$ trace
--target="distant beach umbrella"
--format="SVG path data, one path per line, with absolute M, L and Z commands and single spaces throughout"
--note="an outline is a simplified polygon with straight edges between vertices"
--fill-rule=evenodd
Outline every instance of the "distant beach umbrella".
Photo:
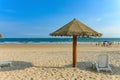
M 89 36 L 94 37 L 101 37 L 102 35 L 102 34 L 97 32 L 94 30 L 90 28 L 86 25 L 82 23 L 76 19 L 74 18 L 73 20 L 59 29 L 49 35 L 54 36 L 73 36 L 73 67 L 76 67 L 76 60 L 77 56 L 76 52 L 77 48 L 76 49 L 77 45 L 77 36 L 86 37 L 91 37 Z
M 105 42 L 111 42 L 109 41 L 102 41 Z

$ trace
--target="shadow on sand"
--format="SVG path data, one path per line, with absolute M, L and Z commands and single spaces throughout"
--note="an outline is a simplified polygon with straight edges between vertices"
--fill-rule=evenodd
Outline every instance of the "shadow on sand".
M 22 69 L 33 67 L 33 64 L 29 62 L 19 61 L 10 61 L 12 62 L 12 66 L 6 66 L 0 69 L 0 71 L 7 71 L 20 70 L 24 70 Z
M 81 70 L 89 71 L 94 73 L 98 72 L 97 73 L 110 74 L 116 75 L 120 75 L 120 67 L 119 66 L 115 66 L 111 64 L 109 64 L 113 72 L 112 73 L 109 71 L 105 72 L 107 71 L 103 71 L 97 72 L 96 68 L 94 69 L 93 70 L 92 63 L 90 62 L 78 62 L 77 64 L 77 68 L 79 68 Z M 72 67 L 72 64 L 68 65 L 65 66 L 67 67 Z
M 120 75 L 120 67 L 115 66 L 111 64 L 110 65 L 111 69 L 112 67 L 113 72 L 112 73 L 109 71 L 105 72 L 107 71 L 103 71 L 97 72 L 97 70 L 92 68 L 92 62 L 86 62 L 88 61 L 84 62 L 79 62 L 77 63 L 77 67 L 75 67 L 81 70 L 89 71 L 95 73 L 100 73 L 107 74 Z M 68 65 L 58 67 L 56 66 L 34 66 L 37 68 L 47 68 L 45 69 L 49 68 L 53 68 L 62 69 L 69 68 L 73 69 L 72 64 L 68 64 Z
M 77 62 L 77 66 L 75 66 L 81 70 L 83 70 L 95 72 L 97 71 L 94 69 L 92 69 L 92 63 L 90 62 Z M 70 67 L 72 68 L 72 64 L 66 65 L 67 68 L 71 68 Z
M 49 68 L 53 68 L 54 70 L 54 68 L 61 69 L 69 68 L 73 68 L 72 65 L 73 64 L 70 64 L 63 66 L 58 67 L 60 66 L 35 66 L 31 63 L 30 62 L 18 61 L 12 61 L 13 65 L 12 67 L 7 67 L 0 69 L 0 71 L 10 71 L 17 70 L 21 70 L 32 67 L 41 68 L 47 68 L 45 69 Z M 76 69 L 77 68 L 81 70 L 89 71 L 95 73 L 97 72 L 97 70 L 92 68 L 92 63 L 90 62 L 78 62 L 77 65 Z M 119 66 L 115 66 L 111 64 L 110 65 L 113 71 L 113 73 L 111 73 L 108 71 L 109 72 L 104 71 L 98 72 L 100 73 L 107 74 L 120 75 L 120 67 Z

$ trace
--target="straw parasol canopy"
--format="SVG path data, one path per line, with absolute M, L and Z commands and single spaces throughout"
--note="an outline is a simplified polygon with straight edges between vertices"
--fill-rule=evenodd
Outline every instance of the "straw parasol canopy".
M 77 47 L 76 49 L 77 43 L 77 36 L 84 37 L 91 37 L 89 36 L 94 37 L 101 37 L 102 35 L 102 34 L 97 32 L 86 25 L 74 18 L 73 20 L 59 29 L 49 35 L 54 36 L 73 36 L 73 67 L 77 66 L 76 65 L 76 58 L 77 54 L 76 56 L 76 51 Z
M 2 34 L 0 34 L 0 38 L 2 38 Z

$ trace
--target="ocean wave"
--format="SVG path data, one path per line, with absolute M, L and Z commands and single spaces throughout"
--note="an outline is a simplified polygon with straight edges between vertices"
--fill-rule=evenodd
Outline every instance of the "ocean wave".
M 72 38 L 1 38 L 0 40 L 0 44 L 72 44 Z M 102 44 L 102 42 L 106 40 L 110 41 L 114 44 L 120 44 L 120 38 L 78 38 L 78 39 L 77 43 L 80 44 L 94 44 L 98 43 Z

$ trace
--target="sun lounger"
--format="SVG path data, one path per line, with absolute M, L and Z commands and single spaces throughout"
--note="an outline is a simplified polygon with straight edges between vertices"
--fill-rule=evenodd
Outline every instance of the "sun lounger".
M 94 67 L 96 67 L 97 71 L 100 72 L 100 70 L 111 71 L 112 73 L 112 70 L 108 63 L 108 55 L 104 54 L 100 55 L 98 57 L 98 62 L 93 63 Z
M 7 61 L 5 62 L 0 62 L 0 68 L 7 66 L 12 66 L 12 62 Z

